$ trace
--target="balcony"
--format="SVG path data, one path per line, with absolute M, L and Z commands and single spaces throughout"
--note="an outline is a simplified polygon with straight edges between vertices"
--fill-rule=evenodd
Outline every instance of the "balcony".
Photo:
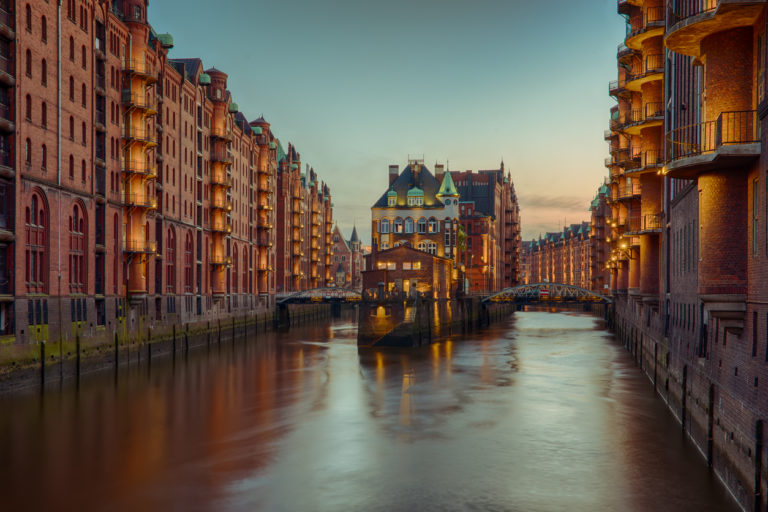
M 261 247 L 271 247 L 273 244 L 269 237 L 265 235 L 263 235 L 257 237 L 257 245 Z
M 228 130 L 221 128 L 212 128 L 210 134 L 212 138 L 226 141 L 228 142 L 232 140 L 232 133 Z
M 626 122 L 622 126 L 622 131 L 630 135 L 636 135 L 645 129 L 663 125 L 664 115 L 664 105 L 660 102 L 651 102 L 646 104 L 643 108 L 631 110 L 626 118 Z
M 222 186 L 228 188 L 232 186 L 232 177 L 226 176 L 221 173 L 217 174 L 213 174 L 211 178 L 211 184 L 218 186 Z
M 139 254 L 154 254 L 156 251 L 157 245 L 155 241 L 143 240 L 124 240 L 123 242 L 124 252 L 128 253 Z
M 122 65 L 123 71 L 127 74 L 137 76 L 142 78 L 149 82 L 153 82 L 157 81 L 157 72 L 148 62 L 141 60 L 134 60 L 128 59 L 123 61 Z
M 215 162 L 222 163 L 228 165 L 232 165 L 232 157 L 230 153 L 226 151 L 212 151 L 210 155 L 211 162 Z
M 230 234 L 232 231 L 232 225 L 228 223 L 224 222 L 214 222 L 211 226 L 211 231 L 215 233 L 219 233 Z
M 694 124 L 673 130 L 666 135 L 667 161 L 665 173 L 674 178 L 692 179 L 700 173 L 714 169 L 743 165 L 759 157 L 760 153 L 760 129 L 755 110 L 745 111 L 722 112 L 716 120 Z
M 134 194 L 124 193 L 122 197 L 123 203 L 126 206 L 130 208 L 144 208 L 153 210 L 157 208 L 157 199 L 147 194 Z
M 147 115 L 153 115 L 157 114 L 157 107 L 156 103 L 152 101 L 144 94 L 132 92 L 131 90 L 123 90 L 121 97 L 121 100 L 124 106 L 129 110 L 135 109 L 143 111 Z
M 648 150 L 641 153 L 641 159 L 640 170 L 656 170 L 664 165 L 663 154 L 662 150 L 655 149 L 657 150 Z
M 640 197 L 641 191 L 640 183 L 636 182 L 632 182 L 618 187 L 617 192 L 615 199 L 619 200 L 619 201 L 636 199 Z
M 628 91 L 640 92 L 643 84 L 654 81 L 662 80 L 663 77 L 665 61 L 664 54 L 648 54 L 643 61 L 643 68 L 641 72 L 636 74 L 628 75 L 626 87 Z
M 232 202 L 227 200 L 218 199 L 214 199 L 211 203 L 211 208 L 216 210 L 231 211 L 232 209 Z
M 0 36 L 1 36 L 8 40 L 15 40 L 15 31 L 14 14 L 3 8 L 0 8 Z
M 753 25 L 765 6 L 765 0 L 669 0 L 666 38 L 665 43 L 666 47 L 677 53 L 694 57 L 700 57 L 700 44 L 703 39 L 715 33 L 741 27 Z
M 123 129 L 122 138 L 129 143 L 138 143 L 153 147 L 157 145 L 157 141 L 155 136 L 150 130 L 143 128 L 126 127 Z
M 617 50 L 617 61 L 620 63 L 624 63 L 626 62 L 638 54 L 638 52 L 628 47 L 622 42 L 618 45 Z
M 663 213 L 659 213 L 655 214 L 648 214 L 640 216 L 633 216 L 627 219 L 625 235 L 641 235 L 659 233 L 661 232 L 664 224 L 664 217 Z
M 0 84 L 2 84 L 9 87 L 13 87 L 15 84 L 15 76 L 14 63 L 11 57 L 0 54 Z
M 129 160 L 121 159 L 121 169 L 123 173 L 143 176 L 149 179 L 157 179 L 157 167 L 145 161 L 137 160 Z
M 636 26 L 627 24 L 627 33 L 625 41 L 626 46 L 633 49 L 640 50 L 642 46 L 642 42 L 652 37 L 661 36 L 664 34 L 665 20 L 665 10 L 663 6 L 649 7 L 643 12 L 642 25 Z
M 0 132 L 9 133 L 13 133 L 15 130 L 15 124 L 13 120 L 13 112 L 10 106 L 6 103 L 0 102 Z
M 618 0 L 617 4 L 617 8 L 618 14 L 622 15 L 626 15 L 630 13 L 632 8 L 637 6 L 641 4 L 640 0 Z

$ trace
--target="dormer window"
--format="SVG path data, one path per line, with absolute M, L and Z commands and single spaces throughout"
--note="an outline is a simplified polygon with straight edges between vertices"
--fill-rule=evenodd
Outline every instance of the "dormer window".
M 388 197 L 388 206 L 392 207 L 396 205 L 396 196 L 390 196 L 392 197 Z

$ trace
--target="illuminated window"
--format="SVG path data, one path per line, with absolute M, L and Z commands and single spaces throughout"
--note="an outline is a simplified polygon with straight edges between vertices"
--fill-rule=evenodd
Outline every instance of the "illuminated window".
M 396 263 L 394 262 L 388 262 L 386 263 L 387 267 L 386 266 L 387 270 L 396 270 Z
M 396 233 L 403 233 L 403 219 L 399 217 L 395 219 L 394 224 L 394 228 L 393 232 Z
M 420 234 L 425 234 L 427 230 L 427 222 L 426 218 L 423 217 L 418 220 L 417 225 L 417 232 Z
M 388 219 L 382 219 L 380 225 L 380 233 L 385 234 L 389 233 L 390 226 L 389 221 Z
M 439 232 L 439 224 L 437 220 L 433 217 L 429 219 L 428 224 L 428 232 L 431 233 L 435 233 Z
M 70 289 L 75 292 L 85 293 L 86 289 L 86 280 L 85 255 L 87 251 L 86 246 L 86 227 L 85 212 L 76 204 L 73 208 L 72 215 L 69 220 L 70 242 Z
M 410 234 L 414 232 L 414 223 L 412 218 L 409 217 L 405 219 L 405 232 L 406 234 Z
M 415 270 L 420 270 L 421 268 L 421 263 L 420 261 L 416 261 L 412 263 L 412 269 Z
M 402 265 L 402 269 L 405 270 L 411 270 L 412 266 L 411 262 L 403 262 Z

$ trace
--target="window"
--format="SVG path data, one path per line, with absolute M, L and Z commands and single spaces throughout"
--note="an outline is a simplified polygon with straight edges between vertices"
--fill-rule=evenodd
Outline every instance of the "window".
M 41 63 L 41 82 L 43 86 L 47 86 L 47 63 L 46 59 L 43 59 Z
M 420 270 L 421 268 L 421 263 L 420 261 L 416 261 L 412 263 L 412 269 L 415 270 Z
M 31 8 L 29 4 L 26 4 L 25 9 L 25 14 L 26 18 L 25 25 L 27 31 L 30 32 L 32 31 L 32 15 Z
M 30 49 L 26 50 L 25 59 L 25 70 L 26 74 L 28 77 L 32 77 L 32 57 Z
M 67 5 L 67 16 L 70 20 L 74 20 L 75 18 L 75 0 L 68 0 Z
M 412 218 L 409 217 L 405 219 L 405 233 L 408 234 L 412 234 L 414 231 L 414 223 Z
M 25 165 L 30 166 L 32 162 L 31 140 L 28 137 L 25 141 Z
M 69 136 L 70 140 L 74 141 L 74 118 L 70 115 L 69 122 Z
M 74 79 L 71 75 L 69 78 L 69 97 L 70 101 L 74 101 L 75 99 L 75 90 Z
M 166 289 L 167 293 L 176 293 L 176 275 L 175 268 L 176 242 L 175 231 L 173 227 L 168 229 L 167 239 L 166 266 Z
M 431 233 L 435 233 L 439 232 L 439 224 L 437 220 L 433 217 L 429 219 L 428 224 L 428 232 Z
M 83 83 L 81 87 L 81 103 L 82 107 L 86 107 L 87 103 L 87 98 L 86 85 Z
M 417 232 L 420 234 L 425 234 L 427 230 L 427 222 L 426 218 L 423 217 L 418 220 L 417 225 Z
M 48 273 L 48 263 L 46 257 L 46 249 L 48 234 L 47 228 L 48 224 L 44 203 L 37 193 L 33 193 L 31 203 L 25 210 L 25 276 L 27 293 L 45 293 Z
M 402 269 L 405 270 L 410 270 L 412 269 L 412 265 L 411 262 L 403 262 L 402 265 Z
M 388 195 L 387 202 L 388 200 L 388 206 L 392 207 L 396 205 L 397 196 L 395 195 Z
M 31 96 L 27 93 L 25 100 L 25 117 L 26 119 L 31 121 L 32 117 L 32 101 Z
M 86 180 L 86 163 L 84 159 L 81 162 L 81 180 L 84 184 Z
M 72 155 L 70 155 L 69 158 L 69 178 L 74 181 L 74 159 Z
M 238 283 L 237 279 L 238 271 L 238 251 L 235 245 L 233 252 L 232 261 L 232 289 L 233 293 L 238 293 Z
M 45 16 L 42 16 L 41 21 L 41 39 L 43 43 L 47 42 L 47 20 Z
M 46 171 L 47 167 L 47 148 L 45 144 L 43 144 L 41 148 L 41 169 Z
M 382 219 L 380 223 L 380 233 L 385 234 L 389 233 L 389 220 L 387 219 Z
M 393 232 L 396 233 L 402 233 L 403 231 L 403 219 L 399 217 L 395 219 Z
M 434 242 L 430 241 L 422 241 L 417 246 L 418 250 L 430 253 L 428 254 L 437 255 L 437 246 Z
M 73 37 L 70 37 L 69 44 L 69 59 L 74 62 L 75 56 L 75 45 Z
M 759 185 L 758 178 L 755 178 L 752 183 L 752 252 L 753 256 L 757 256 L 759 244 L 758 243 L 758 228 L 759 196 Z
M 83 69 L 87 69 L 87 55 L 86 46 L 82 44 L 81 51 L 81 65 Z
M 86 247 L 86 236 L 85 238 L 86 226 L 85 213 L 80 205 L 76 204 L 73 208 L 72 215 L 69 220 L 70 242 L 70 290 L 79 293 L 86 293 L 86 284 L 85 254 L 87 254 Z
M 189 233 L 187 233 L 185 245 L 185 268 L 184 272 L 185 286 L 185 293 L 192 293 L 192 255 L 193 245 L 192 235 Z

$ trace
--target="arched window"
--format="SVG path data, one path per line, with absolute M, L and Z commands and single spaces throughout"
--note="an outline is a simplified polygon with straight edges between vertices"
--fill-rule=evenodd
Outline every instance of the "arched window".
M 87 55 L 86 46 L 82 44 L 81 51 L 81 58 L 82 62 L 81 64 L 83 69 L 87 69 Z
M 175 231 L 173 227 L 168 228 L 167 242 L 166 265 L 166 289 L 168 293 L 176 294 L 176 259 L 175 261 L 176 253 L 176 240 Z
M 45 101 L 43 101 L 41 105 L 41 124 L 43 128 L 47 128 L 47 105 Z
M 31 141 L 28 137 L 25 141 L 25 165 L 30 166 L 32 162 L 32 158 Z
M 42 16 L 41 21 L 41 39 L 44 43 L 47 42 L 47 18 L 44 16 Z
M 32 119 L 32 101 L 31 97 L 28 93 L 25 98 L 25 117 L 28 121 Z
M 419 218 L 417 225 L 417 232 L 420 234 L 425 234 L 427 230 L 427 222 L 426 218 L 422 217 L 423 218 Z
M 237 277 L 238 273 L 238 251 L 235 245 L 233 252 L 232 259 L 231 280 L 233 293 L 238 293 L 238 281 Z
M 248 264 L 248 255 L 247 248 L 243 246 L 242 253 L 242 263 L 243 261 L 242 270 L 242 292 L 245 293 L 249 291 L 249 282 L 248 275 L 250 264 Z
M 46 171 L 47 167 L 47 148 L 45 144 L 43 144 L 41 148 L 41 169 Z
M 84 146 L 86 145 L 87 137 L 87 132 L 86 123 L 82 121 L 81 130 L 81 141 Z
M 86 108 L 87 102 L 87 98 L 86 85 L 83 83 L 81 87 L 81 105 Z
M 75 45 L 73 37 L 70 37 L 69 44 L 69 59 L 74 62 L 75 56 Z
M 70 242 L 70 291 L 77 293 L 86 293 L 86 272 L 85 265 L 87 250 L 86 226 L 85 211 L 76 203 L 73 208 L 72 215 L 69 220 Z
M 437 220 L 433 217 L 431 217 L 428 222 L 428 232 L 431 233 L 435 233 L 439 232 L 439 224 Z
M 69 177 L 72 181 L 74 178 L 74 160 L 73 155 L 69 155 Z
M 26 4 L 25 9 L 26 20 L 25 22 L 26 30 L 30 32 L 32 31 L 32 15 L 31 8 L 29 4 Z
M 32 57 L 31 52 L 28 48 L 26 51 L 25 60 L 25 68 L 26 74 L 28 77 L 32 77 Z
M 414 223 L 412 218 L 409 217 L 405 219 L 405 233 L 408 234 L 412 234 L 414 231 Z
M 389 233 L 390 225 L 389 220 L 385 218 L 381 220 L 380 227 L 380 233 L 385 234 Z
M 47 86 L 47 63 L 46 59 L 42 59 L 41 66 L 41 83 L 43 86 Z
M 70 101 L 74 101 L 75 97 L 75 90 L 74 79 L 71 75 L 69 78 L 69 97 Z
M 68 18 L 74 20 L 75 12 L 75 0 L 68 0 L 67 5 L 67 14 Z
M 43 201 L 35 192 L 31 199 L 30 204 L 25 210 L 25 273 L 26 289 L 28 293 L 47 293 L 48 264 L 47 252 L 48 230 L 48 223 L 47 212 Z
M 73 116 L 70 116 L 69 121 L 69 136 L 70 140 L 74 141 L 74 120 Z
M 85 182 L 86 180 L 86 163 L 84 159 L 82 160 L 81 161 L 81 178 L 82 182 Z
M 112 271 L 113 279 L 113 289 L 114 293 L 118 293 L 119 271 L 119 259 L 121 254 L 120 247 L 120 242 L 121 236 L 119 218 L 118 214 L 115 212 L 113 219 L 113 259 L 112 263 L 113 267 Z
M 437 246 L 434 242 L 430 241 L 423 241 L 418 244 L 418 250 L 429 253 L 429 254 L 436 255 L 437 253 Z
M 184 272 L 185 282 L 185 293 L 192 293 L 192 256 L 193 244 L 192 235 L 188 232 L 186 236 L 185 249 L 185 268 Z
M 403 219 L 399 217 L 395 219 L 393 232 L 396 233 L 402 233 L 403 231 Z

